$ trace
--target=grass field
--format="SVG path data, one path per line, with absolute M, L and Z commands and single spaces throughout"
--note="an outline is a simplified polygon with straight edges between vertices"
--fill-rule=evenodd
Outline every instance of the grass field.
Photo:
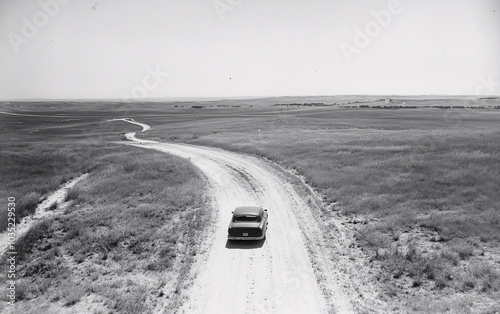
M 496 109 L 456 109 L 422 108 L 391 110 L 364 108 L 306 108 L 298 107 L 279 110 L 268 115 L 252 116 L 243 109 L 233 109 L 245 112 L 238 118 L 220 116 L 183 123 L 183 127 L 170 125 L 156 127 L 148 137 L 207 145 L 264 156 L 296 171 L 325 196 L 326 208 L 340 209 L 342 215 L 349 218 L 358 243 L 371 257 L 372 263 L 382 269 L 377 278 L 385 288 L 387 298 L 399 300 L 403 307 L 417 312 L 472 311 L 480 304 L 480 312 L 499 311 L 499 305 L 496 301 L 500 294 L 500 198 L 497 193 L 500 189 L 500 132 L 499 128 L 500 112 Z M 455 303 L 464 298 L 470 302 Z
M 125 188 L 115 193 L 107 188 L 131 179 L 124 164 L 131 163 L 130 168 L 135 169 L 160 161 L 154 158 L 142 161 L 139 152 L 124 154 L 124 150 L 108 147 L 103 143 L 120 139 L 121 133 L 138 129 L 130 124 L 117 122 L 110 124 L 103 121 L 110 118 L 129 117 L 151 125 L 154 129 L 138 136 L 150 139 L 208 145 L 263 156 L 303 175 L 308 183 L 325 196 L 324 212 L 340 213 L 359 246 L 365 251 L 384 291 L 383 297 L 399 304 L 403 312 L 462 312 L 493 313 L 500 310 L 500 243 L 500 139 L 498 99 L 455 98 L 393 98 L 392 104 L 403 104 L 409 108 L 392 109 L 372 108 L 387 103 L 379 97 L 360 98 L 348 96 L 335 98 L 318 97 L 313 99 L 291 98 L 206 102 L 147 103 L 125 106 L 121 104 L 70 104 L 62 108 L 57 103 L 51 107 L 10 104 L 6 107 L 31 114 L 68 115 L 64 118 L 22 118 L 30 121 L 29 126 L 19 123 L 19 118 L 13 117 L 4 125 L 2 142 L 24 141 L 38 137 L 61 143 L 57 138 L 64 132 L 63 142 L 80 141 L 90 154 L 95 154 L 94 146 L 103 145 L 102 155 L 93 155 L 89 165 L 84 158 L 78 168 L 66 167 L 63 175 L 54 179 L 54 185 L 84 169 L 91 169 L 93 173 L 119 173 L 122 180 L 77 188 L 70 193 L 75 205 L 60 219 L 38 229 L 49 234 L 59 234 L 71 244 L 74 229 L 85 228 L 76 235 L 89 251 L 82 248 L 70 249 L 67 243 L 58 243 L 67 251 L 41 250 L 44 244 L 35 241 L 30 258 L 58 253 L 61 261 L 71 253 L 75 262 L 81 261 L 84 269 L 90 269 L 101 276 L 99 262 L 106 255 L 105 263 L 132 265 L 131 259 L 121 258 L 125 238 L 132 237 L 122 226 L 112 230 L 117 223 L 131 217 L 143 196 L 122 197 L 132 192 Z M 120 301 L 119 297 L 102 295 L 89 282 L 73 293 L 75 299 L 98 295 L 108 301 L 107 307 L 113 309 Z M 325 102 L 338 104 L 329 107 L 277 106 L 273 104 Z M 15 162 L 24 159 L 13 156 L 22 156 L 20 144 L 3 155 Z M 105 242 L 92 247 L 95 239 L 92 232 L 105 235 Z M 38 270 L 26 276 L 26 280 L 53 280 L 41 278 Z M 94 230 L 89 227 L 102 218 L 109 223 Z M 53 152 L 71 156 L 72 152 L 63 146 Z M 149 286 L 134 286 L 132 294 L 137 295 Z M 28 195 L 32 190 L 41 195 L 45 191 L 26 188 L 20 195 Z M 134 184 L 148 184 L 149 177 L 139 177 Z M 82 209 L 89 213 L 88 222 L 80 221 Z M 147 247 L 144 252 L 158 257 L 155 249 Z M 121 291 L 126 284 L 114 283 L 117 289 L 106 289 Z M 28 155 L 25 162 L 31 163 L 36 154 Z M 27 290 L 26 296 L 31 299 L 37 293 Z M 90 176 L 97 182 L 110 178 Z M 154 259 L 145 265 L 151 264 L 153 272 L 156 264 Z M 44 151 L 40 148 L 30 144 L 34 151 Z M 92 257 L 92 265 L 84 263 Z M 199 194 L 191 199 L 203 199 Z M 52 297 L 55 292 L 43 292 Z M 149 196 L 152 203 L 159 200 Z
M 16 221 L 18 222 L 24 217 L 33 213 L 41 198 L 50 192 L 57 189 L 61 184 L 76 176 L 89 170 L 92 166 L 91 159 L 93 157 L 88 150 L 81 150 L 74 146 L 63 145 L 55 143 L 49 145 L 38 143 L 29 144 L 22 144 L 4 145 L 0 153 L 0 158 L 2 161 L 2 166 L 0 169 L 0 175 L 3 180 L 0 192 L 0 199 L 6 199 L 13 196 L 17 200 L 16 205 Z M 7 224 L 7 208 L 3 206 L 0 210 L 0 214 L 2 218 L 0 221 L 0 231 L 6 230 Z
M 88 177 L 69 191 L 66 199 L 69 205 L 62 214 L 38 223 L 16 242 L 17 255 L 16 286 L 16 313 L 59 312 L 63 311 L 144 313 L 154 312 L 156 307 L 164 303 L 170 310 L 181 302 L 179 291 L 183 289 L 193 258 L 197 253 L 200 236 L 210 219 L 203 180 L 197 169 L 185 160 L 162 153 L 153 152 L 105 142 L 120 139 L 120 133 L 110 129 L 109 134 L 100 134 L 99 123 L 90 119 L 79 125 L 90 126 L 85 132 L 65 132 L 57 129 L 59 122 L 37 120 L 29 116 L 32 121 L 26 129 L 20 128 L 4 134 L 1 154 L 3 179 L 0 190 L 5 201 L 10 196 L 16 196 L 16 219 L 29 214 L 44 195 L 60 187 L 63 182 L 82 173 L 89 173 Z M 23 141 L 9 142 L 8 135 L 25 136 Z M 31 137 L 27 135 L 34 126 L 41 131 Z M 7 275 L 4 265 L 1 276 L 4 283 Z M 6 304 L 4 295 L 1 306 L 5 310 Z M 165 302 L 164 293 L 171 296 Z M 45 133 L 52 135 L 45 139 Z M 71 124 L 63 124 L 69 129 Z

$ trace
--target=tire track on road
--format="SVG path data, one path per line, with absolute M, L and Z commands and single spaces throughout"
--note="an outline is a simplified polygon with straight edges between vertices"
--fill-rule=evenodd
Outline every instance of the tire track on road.
M 188 159 L 205 174 L 214 200 L 214 208 L 217 212 L 217 221 L 213 230 L 215 235 L 207 253 L 199 259 L 200 267 L 193 284 L 186 293 L 187 300 L 179 310 L 180 313 L 220 313 L 230 311 L 236 313 L 325 313 L 329 312 L 348 313 L 353 312 L 349 297 L 342 289 L 341 283 L 336 282 L 338 275 L 332 267 L 335 267 L 318 245 L 324 243 L 319 227 L 310 211 L 306 201 L 301 198 L 281 174 L 267 162 L 259 158 L 226 151 L 220 149 L 183 144 L 173 144 L 137 139 L 134 133 L 127 133 L 126 138 L 135 142 L 125 144 L 139 147 L 167 152 Z M 243 243 L 236 246 L 227 246 L 227 228 L 233 207 L 242 205 L 261 205 L 268 208 L 270 219 L 267 239 L 258 244 Z M 318 273 L 324 275 L 320 286 L 317 277 Z M 306 244 L 306 240 L 315 242 Z

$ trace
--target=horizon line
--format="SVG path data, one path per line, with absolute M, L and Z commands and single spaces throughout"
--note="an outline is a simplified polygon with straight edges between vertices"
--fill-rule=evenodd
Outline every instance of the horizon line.
M 487 98 L 491 97 L 496 98 L 500 97 L 500 94 L 496 95 L 487 94 L 483 95 L 467 94 L 341 94 L 337 95 L 292 95 L 270 96 L 222 96 L 204 97 L 206 96 L 197 97 L 181 96 L 140 98 L 127 100 L 119 98 L 50 98 L 8 99 L 0 99 L 0 102 L 21 102 L 40 101 L 44 102 L 51 101 L 65 101 L 80 102 L 91 101 L 114 102 L 130 103 L 137 102 L 147 102 L 170 101 L 206 101 L 229 100 L 246 100 L 267 99 L 293 97 L 309 98 L 318 97 L 376 97 L 418 97 L 466 97 Z

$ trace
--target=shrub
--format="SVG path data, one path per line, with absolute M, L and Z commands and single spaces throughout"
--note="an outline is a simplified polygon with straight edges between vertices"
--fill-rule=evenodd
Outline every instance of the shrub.
M 40 241 L 48 234 L 49 230 L 52 220 L 50 219 L 48 220 L 44 220 L 32 226 L 24 235 L 17 239 L 15 244 L 17 252 L 17 257 L 18 261 L 23 261 L 28 254 L 29 254 L 36 243 Z
M 65 299 L 64 305 L 69 306 L 71 306 L 77 303 L 81 300 L 81 298 L 85 296 L 85 291 L 82 287 L 78 286 L 74 286 L 65 291 L 64 297 L 64 301 Z
M 29 285 L 24 282 L 26 281 L 17 281 L 16 284 L 15 289 L 16 299 L 17 301 L 21 301 L 27 299 L 28 299 L 28 295 Z
M 16 205 L 16 213 L 17 211 L 16 220 L 20 220 L 21 218 L 34 213 L 38 204 L 39 204 L 41 198 L 41 194 L 38 192 L 32 191 L 27 194 L 20 197 L 19 200 Z
M 458 283 L 462 291 L 465 291 L 473 289 L 484 292 L 492 290 L 495 291 L 500 291 L 500 272 L 492 267 L 493 266 L 488 265 L 483 262 L 477 262 L 477 261 L 468 265 L 468 267 L 462 272 L 458 273 Z
M 65 201 L 68 201 L 77 199 L 80 194 L 80 190 L 78 186 L 75 186 L 71 188 L 67 191 L 65 198 Z
M 139 286 L 133 286 L 128 289 L 127 296 L 115 296 L 114 299 L 117 300 L 114 305 L 115 310 L 120 313 L 131 313 L 129 314 L 142 313 L 140 314 L 147 312 L 147 308 L 145 304 L 146 298 L 146 288 Z
M 455 251 L 450 249 L 451 248 L 445 248 L 440 251 L 440 253 L 441 257 L 451 264 L 451 265 L 456 266 L 458 265 L 459 257 L 459 256 Z
M 474 247 L 469 243 L 464 241 L 460 241 L 459 243 L 453 245 L 452 248 L 458 255 L 461 260 L 465 260 L 470 257 L 474 255 Z

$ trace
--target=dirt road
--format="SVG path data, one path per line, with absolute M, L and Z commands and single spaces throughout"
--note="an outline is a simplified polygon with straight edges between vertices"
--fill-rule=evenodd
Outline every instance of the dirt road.
M 194 266 L 196 277 L 187 295 L 187 300 L 180 309 L 180 313 L 324 313 L 332 312 L 348 313 L 353 311 L 348 297 L 343 294 L 340 283 L 335 280 L 335 267 L 321 251 L 320 247 L 324 240 L 305 200 L 298 195 L 282 173 L 267 162 L 258 158 L 234 153 L 218 149 L 188 145 L 162 143 L 137 139 L 134 133 L 128 133 L 126 138 L 135 142 L 129 145 L 166 152 L 187 158 L 205 174 L 211 190 L 217 217 L 215 226 L 206 240 L 206 253 L 200 255 Z M 269 209 L 269 226 L 266 240 L 250 243 L 227 243 L 227 227 L 234 207 L 243 205 L 260 205 Z M 129 120 L 122 121 L 138 124 Z

